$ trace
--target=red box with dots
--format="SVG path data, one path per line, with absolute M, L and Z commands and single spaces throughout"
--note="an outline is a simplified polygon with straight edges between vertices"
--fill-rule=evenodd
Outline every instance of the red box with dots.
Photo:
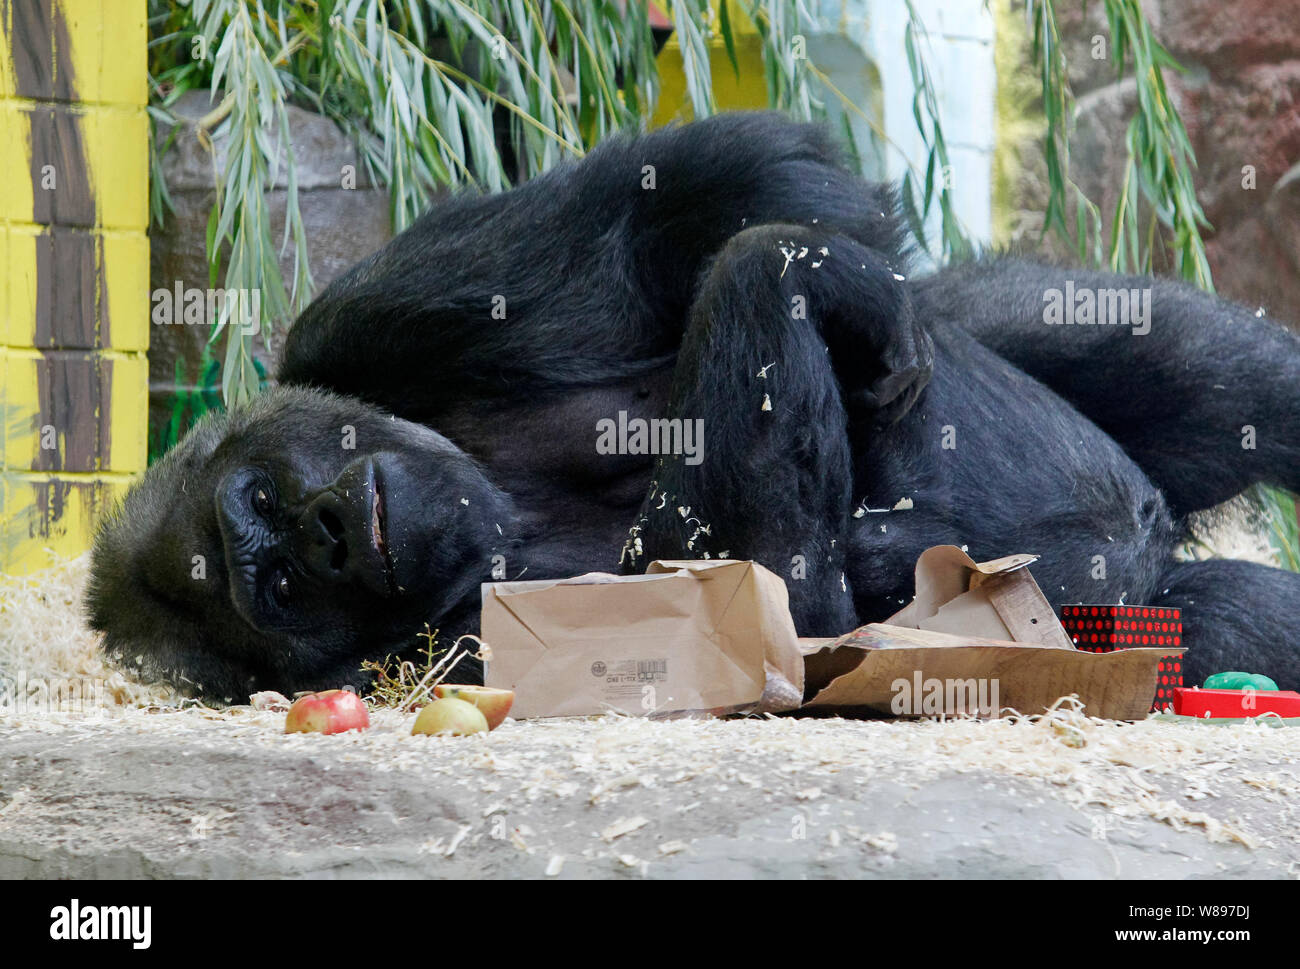
M 1159 667 L 1156 693 L 1152 706 L 1153 711 L 1161 711 L 1173 705 L 1173 688 L 1182 687 L 1182 625 L 1180 609 L 1144 606 L 1080 604 L 1062 607 L 1061 622 L 1079 650 L 1100 653 L 1132 647 L 1171 647 L 1170 654 L 1162 658 Z

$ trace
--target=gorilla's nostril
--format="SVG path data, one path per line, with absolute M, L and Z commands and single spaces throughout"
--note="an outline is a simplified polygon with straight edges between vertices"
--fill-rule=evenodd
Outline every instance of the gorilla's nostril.
M 335 572 L 341 571 L 347 562 L 348 550 L 344 526 L 338 515 L 327 507 L 320 507 L 316 512 L 317 521 L 329 540 L 329 568 Z
M 332 511 L 323 508 L 318 511 L 318 519 L 330 537 L 336 541 L 340 540 L 343 535 L 344 531 L 343 525 L 339 519 Z

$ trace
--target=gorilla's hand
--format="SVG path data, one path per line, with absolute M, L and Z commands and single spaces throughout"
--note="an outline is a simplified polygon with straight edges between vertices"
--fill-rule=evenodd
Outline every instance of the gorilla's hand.
M 803 285 L 816 299 L 810 310 L 816 313 L 851 420 L 872 428 L 894 424 L 911 409 L 931 378 L 934 359 L 933 340 L 915 315 L 905 278 L 885 255 L 839 235 L 820 243 L 816 232 L 801 229 L 790 244 L 808 265 Z

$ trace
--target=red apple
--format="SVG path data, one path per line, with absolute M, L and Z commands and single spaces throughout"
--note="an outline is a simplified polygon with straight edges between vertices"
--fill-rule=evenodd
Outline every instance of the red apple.
M 314 732 L 332 735 L 354 729 L 366 729 L 369 725 L 368 711 L 364 701 L 355 694 L 345 690 L 330 690 L 301 697 L 292 704 L 286 717 L 285 733 Z
M 512 707 L 514 696 L 513 691 L 476 685 L 444 684 L 434 686 L 435 697 L 461 699 L 474 705 L 482 712 L 488 724 L 488 729 L 493 730 L 503 722 Z
M 454 736 L 460 736 L 489 731 L 488 723 L 482 712 L 476 707 L 464 700 L 453 698 L 443 698 L 434 701 L 423 708 L 414 723 L 412 734 L 448 734 Z

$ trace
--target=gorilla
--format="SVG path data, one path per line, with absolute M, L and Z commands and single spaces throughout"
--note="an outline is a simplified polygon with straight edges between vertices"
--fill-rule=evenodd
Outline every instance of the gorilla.
M 480 584 L 495 577 L 545 579 L 593 570 L 639 572 L 654 558 L 753 558 L 786 577 L 798 633 L 830 636 L 890 615 L 911 597 L 916 556 L 931 544 L 965 545 L 976 560 L 1033 551 L 1035 576 L 1053 604 L 1127 602 L 1183 609 L 1188 683 L 1226 668 L 1271 674 L 1284 688 L 1300 688 L 1299 574 L 1236 561 L 1175 562 L 1188 517 L 1261 482 L 1300 490 L 1300 339 L 1283 327 L 1179 282 L 984 257 L 912 279 L 894 191 L 850 174 L 824 128 L 746 112 L 604 142 L 587 156 L 503 194 L 453 196 L 326 288 L 290 328 L 275 387 L 250 406 L 205 418 L 137 483 L 102 527 L 94 548 L 87 611 L 109 654 L 144 665 L 216 700 L 364 683 L 361 662 L 414 650 L 427 623 L 443 642 L 478 629 Z M 692 452 L 681 429 L 698 429 Z

